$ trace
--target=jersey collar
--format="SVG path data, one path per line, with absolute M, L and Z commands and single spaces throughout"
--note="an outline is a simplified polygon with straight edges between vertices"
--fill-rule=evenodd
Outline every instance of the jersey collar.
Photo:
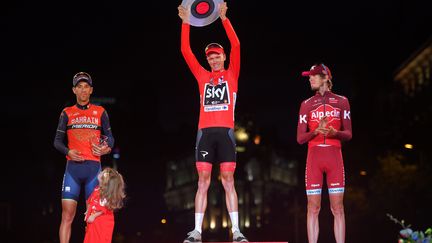
M 327 96 L 333 92 L 330 91 L 325 91 L 323 95 L 321 95 L 319 91 L 316 91 L 316 96 Z
M 82 110 L 86 110 L 90 108 L 91 104 L 90 106 L 90 103 L 84 104 L 86 105 L 81 105 L 77 103 L 76 106 L 78 108 Z

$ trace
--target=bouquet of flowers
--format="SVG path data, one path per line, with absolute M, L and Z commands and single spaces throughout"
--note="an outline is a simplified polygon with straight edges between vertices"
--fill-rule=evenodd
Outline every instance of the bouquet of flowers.
M 399 238 L 398 243 L 432 243 L 432 228 L 429 228 L 425 231 L 414 231 L 411 229 L 411 225 L 405 225 L 405 224 L 404 220 L 399 221 L 398 219 L 394 218 L 391 214 L 387 214 L 388 217 L 394 222 L 402 226 L 402 230 L 399 233 Z

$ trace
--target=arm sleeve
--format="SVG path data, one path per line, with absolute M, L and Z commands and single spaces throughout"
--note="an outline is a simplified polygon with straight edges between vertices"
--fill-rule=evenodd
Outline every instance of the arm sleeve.
M 352 131 L 351 120 L 350 107 L 348 99 L 345 99 L 345 102 L 342 103 L 342 112 L 341 116 L 342 120 L 342 124 L 341 128 L 336 134 L 336 138 L 340 139 L 342 141 L 349 141 L 352 137 Z
M 223 21 L 222 22 L 227 35 L 230 42 L 231 47 L 230 56 L 230 64 L 229 69 L 233 70 L 234 74 L 236 75 L 236 79 L 238 79 L 240 71 L 240 42 L 232 25 L 231 24 L 229 19 L 228 18 Z
M 190 47 L 190 25 L 186 23 L 182 23 L 181 32 L 181 51 L 186 62 L 198 82 L 199 80 L 200 74 L 206 70 L 199 64 L 199 63 L 192 51 Z
M 94 206 L 96 206 L 96 210 L 94 210 L 98 212 L 95 212 L 100 214 L 99 216 L 103 214 L 105 214 L 109 212 L 109 209 L 105 206 L 103 206 L 99 203 L 98 203 Z
M 102 125 L 102 128 L 103 134 L 107 136 L 108 137 L 108 141 L 107 142 L 109 147 L 112 148 L 114 147 L 114 138 L 112 133 L 110 124 L 108 115 L 106 111 L 107 110 L 105 110 L 102 115 L 101 121 Z
M 54 140 L 54 147 L 60 152 L 65 155 L 67 155 L 69 150 L 67 146 L 65 145 L 64 140 L 66 136 L 66 132 L 68 120 L 68 118 L 65 111 L 62 111 L 61 115 L 60 116 L 56 132 Z
M 303 144 L 309 141 L 315 137 L 316 135 L 312 132 L 314 131 L 308 131 L 308 122 L 307 111 L 306 106 L 304 102 L 302 102 L 299 113 L 299 117 L 297 131 L 297 141 L 299 144 Z

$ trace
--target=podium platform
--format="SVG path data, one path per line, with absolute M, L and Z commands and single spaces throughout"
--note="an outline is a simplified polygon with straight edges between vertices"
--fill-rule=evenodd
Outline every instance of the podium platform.
M 289 243 L 287 242 L 272 242 L 268 241 L 254 242 L 253 242 L 252 241 L 247 243 L 251 243 Z M 201 243 L 234 243 L 232 242 L 204 242 L 204 241 Z

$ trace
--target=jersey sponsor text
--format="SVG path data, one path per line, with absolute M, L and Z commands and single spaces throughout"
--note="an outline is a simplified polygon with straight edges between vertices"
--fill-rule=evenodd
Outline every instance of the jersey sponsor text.
M 71 119 L 71 124 L 83 123 L 92 124 L 97 124 L 99 123 L 99 119 L 95 117 L 91 117 L 81 116 L 83 117 L 79 117 Z

